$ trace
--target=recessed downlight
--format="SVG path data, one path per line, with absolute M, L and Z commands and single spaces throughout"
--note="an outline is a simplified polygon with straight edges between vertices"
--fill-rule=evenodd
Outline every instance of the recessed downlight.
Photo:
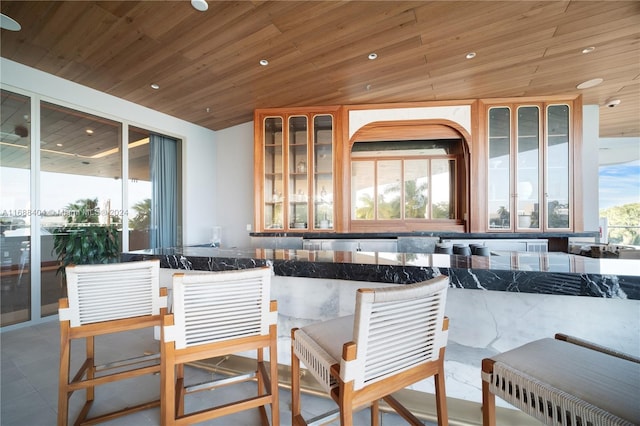
M 11 31 L 18 31 L 21 29 L 21 25 L 16 21 L 10 17 L 4 14 L 0 14 L 0 28 L 5 29 Z
M 374 60 L 378 58 L 378 57 L 377 53 L 373 52 L 369 54 L 368 57 L 369 60 Z
M 587 54 L 593 52 L 596 48 L 594 46 L 590 46 L 583 49 L 582 52 L 583 54 Z
M 158 84 L 154 83 L 150 85 L 151 88 L 155 90 L 157 90 L 161 87 Z
M 208 10 L 208 4 L 206 0 L 191 0 L 191 3 L 194 8 L 199 11 L 203 12 L 207 10 Z
M 579 89 L 585 89 L 594 87 L 602 83 L 605 80 L 602 78 L 597 78 L 589 80 L 588 80 L 581 83 L 576 86 Z
M 476 52 L 470 52 L 465 55 L 466 60 L 467 59 L 472 59 L 476 57 Z
M 86 129 L 86 134 L 90 136 L 94 134 L 94 131 L 91 129 Z
M 265 59 L 261 59 L 259 62 L 260 65 L 263 66 L 267 66 L 269 63 L 269 61 Z

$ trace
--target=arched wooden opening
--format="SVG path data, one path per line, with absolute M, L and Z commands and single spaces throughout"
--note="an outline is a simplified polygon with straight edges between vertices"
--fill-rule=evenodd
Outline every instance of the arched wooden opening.
M 389 121 L 369 123 L 356 131 L 349 141 L 345 165 L 349 175 L 344 178 L 345 189 L 348 194 L 348 217 L 344 217 L 350 232 L 404 232 L 427 231 L 449 231 L 464 232 L 469 230 L 469 194 L 470 136 L 464 128 L 452 120 L 419 120 Z M 420 152 L 420 147 L 436 146 L 441 147 L 449 145 L 447 158 L 455 157 L 455 172 L 451 171 L 451 199 L 455 206 L 448 206 L 451 210 L 451 215 L 447 218 L 431 214 L 435 209 L 425 213 L 425 218 L 408 218 L 403 215 L 392 220 L 377 215 L 372 219 L 368 217 L 365 221 L 359 210 L 356 216 L 356 205 L 354 191 L 358 178 L 352 175 L 358 163 L 358 157 L 366 157 L 367 143 L 371 143 L 371 151 L 394 149 L 394 145 L 398 147 L 408 147 L 406 152 L 416 152 L 423 158 L 431 158 L 428 147 Z M 403 174 L 405 160 L 413 157 L 398 157 L 397 151 L 388 158 L 402 159 Z M 378 151 L 372 155 L 386 160 L 385 154 Z M 407 195 L 403 175 L 402 196 Z M 401 208 L 406 209 L 406 200 L 402 198 Z M 377 191 L 373 203 L 379 204 Z M 434 208 L 429 199 L 429 210 Z M 434 182 L 429 181 L 430 192 Z

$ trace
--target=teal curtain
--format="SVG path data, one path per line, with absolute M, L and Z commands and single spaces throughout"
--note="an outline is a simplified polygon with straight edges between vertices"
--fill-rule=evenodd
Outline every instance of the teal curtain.
M 152 196 L 150 248 L 160 248 L 175 247 L 177 239 L 177 140 L 166 136 L 150 134 L 150 171 L 152 186 Z

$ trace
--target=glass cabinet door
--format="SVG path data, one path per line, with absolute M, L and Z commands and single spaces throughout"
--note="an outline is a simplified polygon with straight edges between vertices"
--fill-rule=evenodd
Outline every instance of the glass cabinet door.
M 283 119 L 280 117 L 267 117 L 264 122 L 264 133 L 263 137 L 264 155 L 264 212 L 263 223 L 265 229 L 284 229 L 284 224 L 283 209 L 284 197 L 283 174 Z
M 570 228 L 570 206 L 569 165 L 569 105 L 549 105 L 547 110 L 546 159 L 546 226 L 550 229 L 565 229 Z
M 488 121 L 488 192 L 487 196 L 488 204 L 488 226 L 490 230 L 499 230 L 511 228 L 511 177 L 511 110 L 507 107 L 494 107 L 489 109 Z
M 517 108 L 517 175 L 516 180 L 517 190 L 516 194 L 517 204 L 517 220 L 516 225 L 517 229 L 540 229 L 539 213 L 540 209 L 539 201 L 540 163 L 540 129 L 539 108 L 535 106 L 522 106 Z
M 291 229 L 308 229 L 309 207 L 308 195 L 309 190 L 308 169 L 308 118 L 305 116 L 293 116 L 288 118 L 288 192 L 289 196 L 288 201 L 288 221 Z
M 314 218 L 313 224 L 316 229 L 333 229 L 333 117 L 330 115 L 316 115 L 313 119 L 313 163 Z

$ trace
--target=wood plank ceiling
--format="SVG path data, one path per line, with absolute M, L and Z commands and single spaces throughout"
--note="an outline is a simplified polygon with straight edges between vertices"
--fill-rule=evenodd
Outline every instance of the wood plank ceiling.
M 207 12 L 196 11 L 188 1 L 1 1 L 1 11 L 22 24 L 21 32 L 2 31 L 0 53 L 3 57 L 215 130 L 251 121 L 255 108 L 554 95 L 582 93 L 584 104 L 600 104 L 600 137 L 640 136 L 640 1 L 631 1 L 243 1 L 210 1 Z M 577 84 L 598 77 L 605 81 L 596 87 L 579 91 Z M 622 100 L 615 109 L 603 106 L 610 99 Z M 378 54 L 376 61 L 367 59 L 372 51 Z M 469 51 L 477 54 L 472 60 L 464 57 Z M 268 59 L 269 66 L 259 66 L 260 59 Z M 596 47 L 591 53 L 581 53 L 587 47 Z M 160 86 L 160 90 L 151 89 L 152 82 Z

